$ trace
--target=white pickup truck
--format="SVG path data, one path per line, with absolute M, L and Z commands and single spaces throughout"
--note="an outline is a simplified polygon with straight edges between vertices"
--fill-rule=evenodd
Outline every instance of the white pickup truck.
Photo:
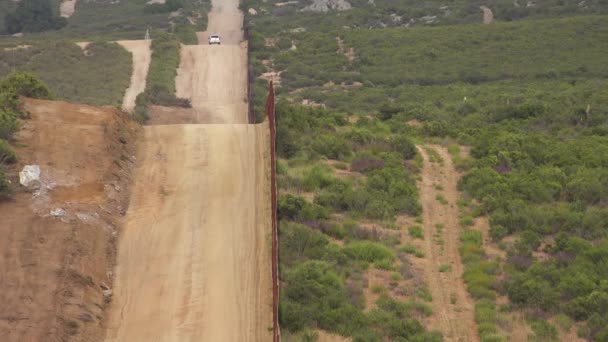
M 220 37 L 219 34 L 211 34 L 208 39 L 209 44 L 211 45 L 215 44 L 220 45 L 221 43 Z

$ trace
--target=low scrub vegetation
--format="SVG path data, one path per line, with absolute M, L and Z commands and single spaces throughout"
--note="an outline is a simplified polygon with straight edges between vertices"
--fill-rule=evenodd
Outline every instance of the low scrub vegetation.
M 252 8 L 256 9 L 256 15 L 249 17 L 256 31 L 266 34 L 275 34 L 282 31 L 301 30 L 326 32 L 340 28 L 369 30 L 391 27 L 421 28 L 419 27 L 471 24 L 482 24 L 483 12 L 479 7 L 483 2 L 472 0 L 455 0 L 447 2 L 439 0 L 422 1 L 362 0 L 351 0 L 347 2 L 352 6 L 345 11 L 331 10 L 324 12 L 307 11 L 306 7 L 311 3 L 307 1 L 296 1 L 288 2 L 280 0 L 247 0 L 245 10 Z M 608 4 L 600 0 L 589 0 L 582 2 L 551 0 L 530 2 L 506 0 L 495 0 L 485 4 L 493 11 L 495 21 L 519 21 L 533 19 L 608 14 Z
M 72 102 L 94 105 L 113 105 L 120 106 L 125 92 L 129 85 L 132 68 L 131 54 L 115 43 L 93 42 L 83 51 L 80 47 L 73 43 L 65 41 L 49 41 L 45 42 L 36 40 L 31 42 L 31 46 L 26 48 L 17 48 L 13 45 L 7 45 L 8 50 L 0 48 L 0 75 L 6 75 L 14 70 L 30 72 L 36 75 L 52 88 L 55 96 L 59 99 Z
M 169 106 L 191 107 L 190 100 L 177 98 L 175 95 L 176 90 L 175 79 L 180 62 L 180 43 L 175 35 L 161 31 L 155 31 L 155 37 L 152 42 L 152 58 L 147 77 L 146 88 L 144 92 L 137 97 L 135 113 L 136 117 L 141 121 L 147 120 L 146 107 L 150 104 Z
M 411 253 L 423 258 L 423 253 L 411 246 L 400 247 L 400 242 L 393 236 L 365 226 L 361 221 L 372 222 L 386 230 L 394 229 L 396 215 L 417 214 L 421 211 L 413 174 L 418 170 L 408 165 L 416 153 L 411 140 L 405 135 L 395 135 L 389 126 L 379 120 L 362 120 L 353 125 L 346 114 L 317 108 L 311 108 L 280 102 L 277 107 L 277 153 L 281 159 L 277 165 L 278 182 L 280 189 L 278 212 L 280 223 L 280 264 L 282 285 L 280 307 L 281 326 L 286 332 L 306 334 L 307 329 L 319 328 L 346 336 L 352 336 L 355 341 L 408 340 L 441 341 L 441 335 L 425 331 L 418 318 L 430 315 L 430 307 L 414 299 L 404 303 L 395 300 L 391 294 L 411 275 L 406 253 Z M 390 273 L 390 290 L 384 291 L 371 310 L 366 311 L 364 289 L 368 287 L 366 273 L 371 268 Z
M 608 52 L 606 16 L 594 16 L 520 21 L 511 23 L 413 28 L 357 29 L 360 12 L 356 10 L 324 14 L 317 27 L 305 25 L 306 13 L 297 20 L 287 9 L 274 8 L 271 24 L 267 16 L 251 17 L 252 27 L 259 29 L 251 40 L 253 70 L 258 75 L 271 69 L 282 72 L 278 96 L 296 103 L 306 99 L 329 109 L 310 109 L 309 120 L 279 122 L 278 148 L 291 169 L 323 158 L 336 159 L 348 164 L 349 177 L 334 178 L 315 189 L 311 203 L 329 211 L 329 221 L 336 214 L 355 220 L 386 220 L 398 214 L 418 215 L 419 209 L 410 190 L 418 165 L 407 156 L 416 152 L 412 139 L 447 145 L 457 168 L 464 174 L 459 185 L 463 195 L 461 218 L 462 231 L 460 253 L 465 266 L 464 280 L 476 304 L 476 319 L 483 342 L 507 340 L 501 318 L 513 312 L 523 312 L 536 340 L 555 340 L 559 333 L 546 319 L 554 317 L 562 322 L 570 320 L 580 336 L 591 341 L 608 341 L 606 318 L 607 241 L 608 157 L 608 89 L 605 56 Z M 499 1 L 492 5 L 496 19 L 503 20 L 605 13 L 605 6 L 595 1 L 586 8 L 564 2 L 547 1 L 533 8 L 507 10 L 507 4 Z M 490 257 L 484 248 L 476 217 L 489 217 L 489 237 L 505 252 L 505 258 Z M 316 113 L 345 113 L 317 121 L 315 141 L 307 133 Z M 288 173 L 282 177 L 284 191 L 297 191 L 300 187 L 296 177 Z M 304 29 L 278 31 L 270 29 L 287 18 Z M 349 236 L 348 230 L 314 226 L 331 236 Z M 408 254 L 422 253 L 411 243 L 398 248 Z M 264 93 L 263 81 L 255 82 L 254 96 Z M 470 157 L 465 160 L 458 145 L 467 145 Z M 510 304 L 497 304 L 496 296 L 508 296 Z M 299 128 L 296 134 L 282 129 L 281 124 Z M 253 2 L 257 7 L 268 8 L 272 3 Z M 406 144 L 392 142 L 400 137 L 406 137 Z M 436 200 L 451 206 L 443 196 L 437 196 Z M 557 14 L 567 8 L 573 11 L 568 14 Z M 444 161 L 430 156 L 437 164 Z M 397 6 L 416 7 L 406 3 Z M 331 16 L 333 23 L 323 21 Z M 462 4 L 454 2 L 450 9 Z

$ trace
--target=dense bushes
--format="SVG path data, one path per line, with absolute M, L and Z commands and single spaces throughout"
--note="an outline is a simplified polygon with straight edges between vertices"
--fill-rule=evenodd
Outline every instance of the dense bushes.
M 167 106 L 192 107 L 189 99 L 177 98 L 175 94 L 176 90 L 175 79 L 180 62 L 180 42 L 176 35 L 162 31 L 155 31 L 152 43 L 152 57 L 146 82 L 146 90 L 137 96 L 136 101 L 135 116 L 139 121 L 144 122 L 148 119 L 147 110 L 147 106 L 151 104 Z
M 188 106 L 189 104 L 184 100 L 175 98 L 175 79 L 180 61 L 180 43 L 174 35 L 161 31 L 154 31 L 154 39 L 152 43 L 152 58 L 147 79 L 145 94 L 150 102 L 154 104 L 165 105 L 171 106 L 176 105 Z
M 40 32 L 50 30 L 57 30 L 67 25 L 67 20 L 64 18 L 54 16 L 50 0 L 21 0 L 18 5 L 15 11 L 6 14 L 4 20 L 5 30 L 10 34 L 21 32 Z
M 369 267 L 385 270 L 394 270 L 401 261 L 395 250 L 396 240 L 380 235 L 374 230 L 360 226 L 354 219 L 372 220 L 376 222 L 393 222 L 398 214 L 420 214 L 420 207 L 416 186 L 411 171 L 405 164 L 405 160 L 414 157 L 415 147 L 409 138 L 399 138 L 399 134 L 393 134 L 387 124 L 375 119 L 361 120 L 356 124 L 350 123 L 345 114 L 318 108 L 312 108 L 294 105 L 282 101 L 277 104 L 277 154 L 284 159 L 277 164 L 278 183 L 281 189 L 278 204 L 278 217 L 280 221 L 280 260 L 282 287 L 280 305 L 281 328 L 294 332 L 317 328 L 352 337 L 354 341 L 379 341 L 389 338 L 393 340 L 438 341 L 441 336 L 427 333 L 419 322 L 411 316 L 429 315 L 430 308 L 415 301 L 400 303 L 385 295 L 377 303 L 378 307 L 365 314 L 363 288 L 367 286 L 363 272 Z M 328 236 L 345 241 L 342 246 L 331 242 Z M 340 177 L 338 171 L 350 176 Z M 303 197 L 296 193 L 307 193 Z
M 132 68 L 132 57 L 130 53 L 116 43 L 96 42 L 89 44 L 84 52 L 81 48 L 72 42 L 62 40 L 36 41 L 31 48 L 12 51 L 4 51 L 0 48 L 0 75 L 6 75 L 13 69 L 33 73 L 53 89 L 53 94 L 59 99 L 71 102 L 82 103 L 93 105 L 121 105 L 126 90 L 129 85 Z
M 401 303 L 386 295 L 379 296 L 376 307 L 365 314 L 363 294 L 354 279 L 360 278 L 362 270 L 371 262 L 389 263 L 396 258 L 392 250 L 381 244 L 368 241 L 356 241 L 342 247 L 330 242 L 326 235 L 303 225 L 283 222 L 280 226 L 281 247 L 280 252 L 282 287 L 280 303 L 280 318 L 282 330 L 296 332 L 306 328 L 313 327 L 353 337 L 353 341 L 381 341 L 387 338 L 397 341 L 441 341 L 441 336 L 436 333 L 427 333 L 419 322 L 413 318 L 430 315 L 427 305 L 412 301 Z

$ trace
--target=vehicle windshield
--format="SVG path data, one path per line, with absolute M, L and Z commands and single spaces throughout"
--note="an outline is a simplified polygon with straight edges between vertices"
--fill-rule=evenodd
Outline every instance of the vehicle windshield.
M 219 35 L 211 35 L 212 40 L 214 38 L 219 38 Z

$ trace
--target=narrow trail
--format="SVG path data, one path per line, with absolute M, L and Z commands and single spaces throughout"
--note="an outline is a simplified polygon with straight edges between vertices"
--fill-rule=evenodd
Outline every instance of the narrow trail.
M 424 270 L 432 297 L 433 314 L 429 321 L 429 329 L 436 329 L 442 332 L 445 341 L 453 341 L 470 342 L 479 341 L 474 315 L 474 305 L 467 291 L 462 278 L 463 268 L 458 249 L 459 245 L 459 216 L 457 202 L 459 197 L 457 189 L 458 176 L 451 159 L 445 148 L 434 145 L 427 145 L 417 147 L 424 160 L 422 175 L 422 180 L 419 184 L 423 213 L 425 236 L 424 246 L 427 264 Z M 440 201 L 441 195 L 448 203 L 443 205 Z M 441 267 L 448 269 L 440 272 Z
M 151 40 L 125 40 L 116 42 L 132 54 L 133 68 L 130 85 L 126 92 L 123 100 L 122 109 L 128 112 L 132 112 L 135 108 L 137 96 L 145 90 L 146 84 L 146 80 L 151 60 Z
M 481 6 L 479 7 L 483 12 L 483 23 L 486 24 L 491 24 L 493 21 L 493 13 L 491 9 L 486 6 Z

